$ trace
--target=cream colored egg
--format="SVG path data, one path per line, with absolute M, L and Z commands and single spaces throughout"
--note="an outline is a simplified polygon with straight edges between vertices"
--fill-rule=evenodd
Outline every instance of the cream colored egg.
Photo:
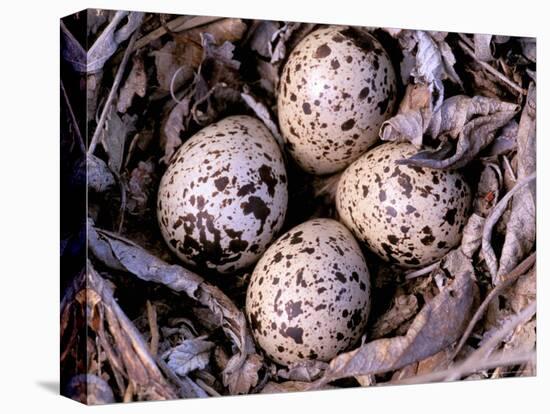
M 304 170 L 316 174 L 327 174 L 341 170 L 357 158 L 378 140 L 379 128 L 392 112 L 396 97 L 396 80 L 394 70 L 387 54 L 375 37 L 358 28 L 333 26 L 314 31 L 303 39 L 291 53 L 283 69 L 279 88 L 278 103 L 279 124 L 291 155 Z
M 339 222 L 329 219 L 314 219 L 297 226 L 286 233 L 270 246 L 257 264 L 251 277 L 246 296 L 246 312 L 255 341 L 273 361 L 283 365 L 289 365 L 310 359 L 327 361 L 356 343 L 364 332 L 370 305 L 370 288 L 368 268 L 358 244 L 351 233 Z
M 162 235 L 173 252 L 187 264 L 224 273 L 232 272 L 255 263 L 281 228 L 285 217 L 288 198 L 286 173 L 281 151 L 272 135 L 260 121 L 250 116 L 231 116 L 204 128 L 183 144 L 175 154 L 161 181 L 158 193 L 157 214 Z
M 406 143 L 385 143 L 367 152 L 345 170 L 338 185 L 336 200 L 337 209 L 341 220 L 360 240 L 364 241 L 371 250 L 387 261 L 411 268 L 429 264 L 439 259 L 460 242 L 462 236 L 461 231 L 467 219 L 471 201 L 471 193 L 468 185 L 461 174 L 457 172 L 398 165 L 396 161 L 409 157 L 418 151 L 413 145 Z

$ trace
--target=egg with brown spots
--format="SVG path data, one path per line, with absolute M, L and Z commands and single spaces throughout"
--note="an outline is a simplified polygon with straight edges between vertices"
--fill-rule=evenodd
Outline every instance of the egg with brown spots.
M 305 171 L 319 175 L 331 173 L 341 170 L 357 158 L 376 142 L 381 124 L 391 115 L 396 98 L 396 77 L 388 55 L 376 38 L 358 28 L 330 26 L 313 32 L 304 38 L 290 54 L 282 72 L 278 98 L 278 114 L 280 127 L 290 153 L 296 161 Z
M 204 269 L 214 270 L 220 273 L 228 273 L 249 266 L 256 262 L 280 229 L 284 221 L 288 199 L 286 171 L 279 146 L 264 124 L 251 116 L 231 116 L 204 128 L 189 139 L 178 149 L 161 180 L 158 193 L 157 214 L 161 232 L 170 249 L 185 263 Z
M 351 233 L 340 223 L 331 219 L 313 219 L 291 229 L 270 246 L 255 267 L 246 293 L 246 313 L 255 341 L 273 361 L 287 366 L 306 360 L 328 360 L 357 343 L 364 331 L 369 311 L 370 301 L 369 271 L 359 246 Z
M 471 193 L 468 185 L 461 174 L 456 172 L 402 165 L 398 165 L 396 161 L 409 157 L 417 152 L 414 146 L 408 143 L 385 143 L 367 152 L 345 170 L 338 184 L 336 199 L 337 210 L 343 223 L 374 252 L 387 261 L 404 267 L 411 268 L 427 265 L 439 259 L 460 242 L 462 236 L 461 231 L 466 221 L 471 203 Z

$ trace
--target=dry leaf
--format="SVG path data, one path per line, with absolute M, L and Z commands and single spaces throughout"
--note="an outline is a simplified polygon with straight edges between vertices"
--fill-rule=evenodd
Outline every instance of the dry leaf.
M 493 141 L 499 129 L 508 123 L 515 115 L 518 109 L 517 105 L 479 96 L 472 98 L 461 95 L 456 95 L 444 101 L 439 111 L 434 112 L 427 133 L 434 138 L 443 137 L 458 138 L 454 154 L 450 152 L 448 147 L 442 146 L 436 150 L 427 150 L 421 151 L 406 160 L 398 161 L 403 164 L 438 169 L 458 169 L 470 162 L 476 155 Z M 414 137 L 406 137 L 411 140 Z
M 491 41 L 493 36 L 489 34 L 473 34 L 474 46 L 474 51 L 476 58 L 481 61 L 488 62 L 493 60 L 491 48 Z
M 326 362 L 315 360 L 301 362 L 289 368 L 281 369 L 277 370 L 277 376 L 282 379 L 296 381 L 311 382 L 319 378 L 324 372 L 328 366 Z
M 277 124 L 270 112 L 264 103 L 263 103 L 257 98 L 251 95 L 249 88 L 245 85 L 244 91 L 241 93 L 241 97 L 250 108 L 254 111 L 256 115 L 264 124 L 269 130 L 278 143 L 282 151 L 284 147 L 284 142 L 282 137 L 278 129 Z
M 140 161 L 136 167 L 131 171 L 127 186 L 127 201 L 126 210 L 132 214 L 143 215 L 148 208 L 149 201 L 153 191 L 153 178 L 155 170 L 155 163 L 150 159 L 146 161 Z
M 218 288 L 206 282 L 198 275 L 178 265 L 170 265 L 154 256 L 129 240 L 105 231 L 97 229 L 90 224 L 88 228 L 88 244 L 91 251 L 96 258 L 110 268 L 128 272 L 143 280 L 162 284 L 177 292 L 184 293 L 207 308 L 217 317 L 222 328 L 235 347 L 235 352 L 229 361 L 223 373 L 224 384 L 237 393 L 248 392 L 247 386 L 253 387 L 257 381 L 257 372 L 261 367 L 261 357 L 256 354 L 253 343 L 247 328 L 245 316 L 225 294 Z
M 231 366 L 233 361 L 229 361 L 223 375 L 224 383 L 228 388 L 231 395 L 244 394 L 249 392 L 252 388 L 258 384 L 259 377 L 258 372 L 262 366 L 263 361 L 262 357 L 257 354 L 249 354 L 244 362 L 236 370 Z
M 110 168 L 115 174 L 119 174 L 122 166 L 124 155 L 124 149 L 127 135 L 135 131 L 135 124 L 137 120 L 137 115 L 132 116 L 125 114 L 119 116 L 116 111 L 111 111 L 108 120 L 105 124 L 105 128 L 101 137 L 101 142 L 109 158 L 108 163 Z
M 266 20 L 262 20 L 257 22 L 249 41 L 250 47 L 253 50 L 263 57 L 271 59 L 273 51 L 272 40 L 279 29 L 280 25 L 278 22 Z
M 394 298 L 391 308 L 378 318 L 371 329 L 369 337 L 372 339 L 377 339 L 383 337 L 392 332 L 415 315 L 418 310 L 418 301 L 415 295 L 411 294 L 411 295 L 402 294 Z
M 188 124 L 190 115 L 190 98 L 186 96 L 170 110 L 161 127 L 160 144 L 164 151 L 164 156 L 159 160 L 165 164 L 168 164 L 176 150 L 181 146 L 182 142 L 179 134 L 186 130 L 186 125 Z
M 170 349 L 163 354 L 163 358 L 167 360 L 167 364 L 177 375 L 184 376 L 193 371 L 199 369 L 204 369 L 209 362 L 211 351 L 215 344 L 213 342 L 205 340 L 205 336 L 196 338 L 185 340 L 176 346 Z
M 87 178 L 88 188 L 98 193 L 102 193 L 106 191 L 116 184 L 115 178 L 104 161 L 90 154 L 86 156 L 87 172 Z
M 340 378 L 381 373 L 398 369 L 414 362 L 419 361 L 437 353 L 447 347 L 459 338 L 469 318 L 473 301 L 474 271 L 470 260 L 463 255 L 460 250 L 452 250 L 442 261 L 441 267 L 453 278 L 434 299 L 426 304 L 415 318 L 406 335 L 397 337 L 380 339 L 369 342 L 355 350 L 340 354 L 331 361 L 328 369 L 323 377 L 311 387 L 315 388 Z
M 117 108 L 118 112 L 125 113 L 130 106 L 132 102 L 134 95 L 136 95 L 142 98 L 145 96 L 147 84 L 147 79 L 143 59 L 138 55 L 134 55 L 132 68 L 130 73 L 119 93 L 119 96 L 117 104 Z
M 510 218 L 507 224 L 505 240 L 499 262 L 499 268 L 497 274 L 497 278 L 493 283 L 499 283 L 501 278 L 512 270 L 530 251 L 534 245 L 536 237 L 536 203 L 535 184 L 533 181 L 529 186 L 517 192 L 512 201 L 512 209 Z M 529 92 L 519 125 L 517 138 L 518 156 L 517 178 L 522 179 L 536 171 L 536 89 L 533 84 L 529 87 Z

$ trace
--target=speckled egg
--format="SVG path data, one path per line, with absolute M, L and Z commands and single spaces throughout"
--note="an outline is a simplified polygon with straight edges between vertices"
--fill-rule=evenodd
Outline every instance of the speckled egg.
M 265 250 L 283 224 L 288 201 L 287 178 L 281 151 L 272 135 L 260 121 L 250 116 L 231 116 L 206 127 L 187 140 L 177 151 L 161 180 L 158 193 L 157 214 L 162 235 L 173 252 L 187 264 L 224 273 L 229 273 L 253 264 Z
M 380 126 L 392 112 L 396 97 L 396 80 L 394 70 L 387 54 L 376 38 L 362 30 L 351 27 L 339 27 L 331 26 L 313 32 L 304 38 L 290 54 L 282 73 L 278 98 L 278 114 L 280 127 L 288 148 L 294 159 L 305 171 L 320 175 L 339 171 L 356 159 L 377 141 Z
M 271 245 L 257 264 L 251 277 L 246 296 L 246 313 L 253 334 L 258 344 L 273 361 L 283 365 L 288 365 L 310 359 L 327 361 L 356 343 L 363 333 L 368 317 L 370 300 L 369 293 L 370 289 L 368 268 L 359 246 L 350 232 L 340 223 L 331 219 L 313 219 L 293 228 Z
M 364 241 L 371 250 L 387 261 L 409 268 L 424 266 L 437 260 L 460 242 L 462 228 L 466 221 L 471 201 L 471 193 L 468 185 L 460 173 L 397 164 L 395 161 L 413 156 L 417 151 L 413 145 L 406 143 L 385 143 L 366 153 L 346 169 L 341 178 L 337 188 L 336 203 L 341 220 L 359 239 Z

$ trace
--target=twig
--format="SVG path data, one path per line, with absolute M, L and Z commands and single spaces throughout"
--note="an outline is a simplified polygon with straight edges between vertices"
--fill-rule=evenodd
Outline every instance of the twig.
M 127 387 L 123 397 L 123 401 L 124 403 L 131 402 L 133 397 L 134 391 L 132 380 L 130 379 Z
M 477 58 L 474 52 L 463 40 L 459 40 L 458 42 L 461 47 L 478 63 L 485 69 L 493 75 L 519 93 L 523 95 L 527 95 L 527 91 L 508 78 L 496 69 L 489 64 L 485 62 L 478 59 Z
M 437 269 L 440 264 L 440 261 L 438 261 L 421 269 L 410 272 L 405 275 L 405 279 L 409 280 L 423 275 L 431 273 L 433 270 Z
M 515 354 L 512 354 L 508 351 L 501 351 L 498 354 L 486 359 L 475 366 L 466 361 L 459 365 L 447 369 L 413 377 L 395 381 L 391 385 L 411 384 L 415 384 L 433 382 L 449 381 L 455 378 L 460 378 L 465 376 L 482 370 L 486 370 L 504 366 L 509 366 L 518 365 L 531 362 L 534 363 L 536 359 L 536 355 L 535 351 L 524 352 Z
M 507 208 L 507 204 L 510 200 L 519 190 L 527 185 L 536 178 L 536 173 L 533 173 L 528 176 L 516 182 L 515 186 L 503 197 L 493 209 L 489 216 L 486 219 L 482 235 L 482 252 L 492 277 L 493 281 L 496 279 L 497 271 L 497 259 L 491 244 L 491 234 L 494 226 Z
M 100 118 L 98 122 L 88 149 L 88 155 L 92 155 L 94 152 L 102 132 L 104 124 L 106 120 L 113 100 L 117 92 L 123 76 L 125 68 L 127 64 L 138 34 L 139 30 L 136 30 L 132 35 L 126 49 L 122 60 L 117 71 L 114 81 L 102 111 Z
M 503 279 L 501 283 L 492 289 L 492 290 L 487 296 L 474 315 L 468 325 L 452 355 L 450 360 L 454 360 L 468 339 L 476 324 L 480 319 L 494 298 L 511 285 L 521 276 L 534 265 L 536 258 L 536 251 L 524 260 L 514 269 L 507 275 Z
M 76 133 L 78 139 L 78 143 L 82 154 L 85 154 L 86 152 L 85 144 L 75 115 L 74 113 L 68 96 L 62 79 L 61 80 L 61 88 L 63 95 L 70 117 L 72 123 Z
M 220 20 L 224 20 L 226 18 L 216 17 L 210 17 L 200 16 L 196 17 L 180 16 L 165 24 L 167 28 L 173 32 L 179 32 L 213 23 Z M 167 33 L 165 26 L 161 26 L 139 39 L 133 48 L 133 51 L 137 50 L 147 45 L 151 42 L 161 37 Z
M 196 380 L 195 380 L 198 386 L 199 386 L 210 396 L 222 396 L 218 392 L 207 384 L 201 379 L 200 378 L 196 378 Z
M 158 354 L 159 336 L 159 331 L 157 321 L 157 314 L 155 306 L 148 300 L 146 301 L 147 313 L 148 321 L 151 333 L 150 347 L 150 351 L 153 356 L 155 356 Z
M 512 331 L 518 326 L 530 320 L 536 312 L 536 301 L 534 301 L 505 323 L 480 347 L 475 351 L 461 364 L 462 369 L 451 373 L 444 379 L 450 381 L 458 379 L 463 375 L 463 370 L 476 370 L 490 359 L 489 356 L 495 347 Z M 525 360 L 519 363 L 527 362 Z

